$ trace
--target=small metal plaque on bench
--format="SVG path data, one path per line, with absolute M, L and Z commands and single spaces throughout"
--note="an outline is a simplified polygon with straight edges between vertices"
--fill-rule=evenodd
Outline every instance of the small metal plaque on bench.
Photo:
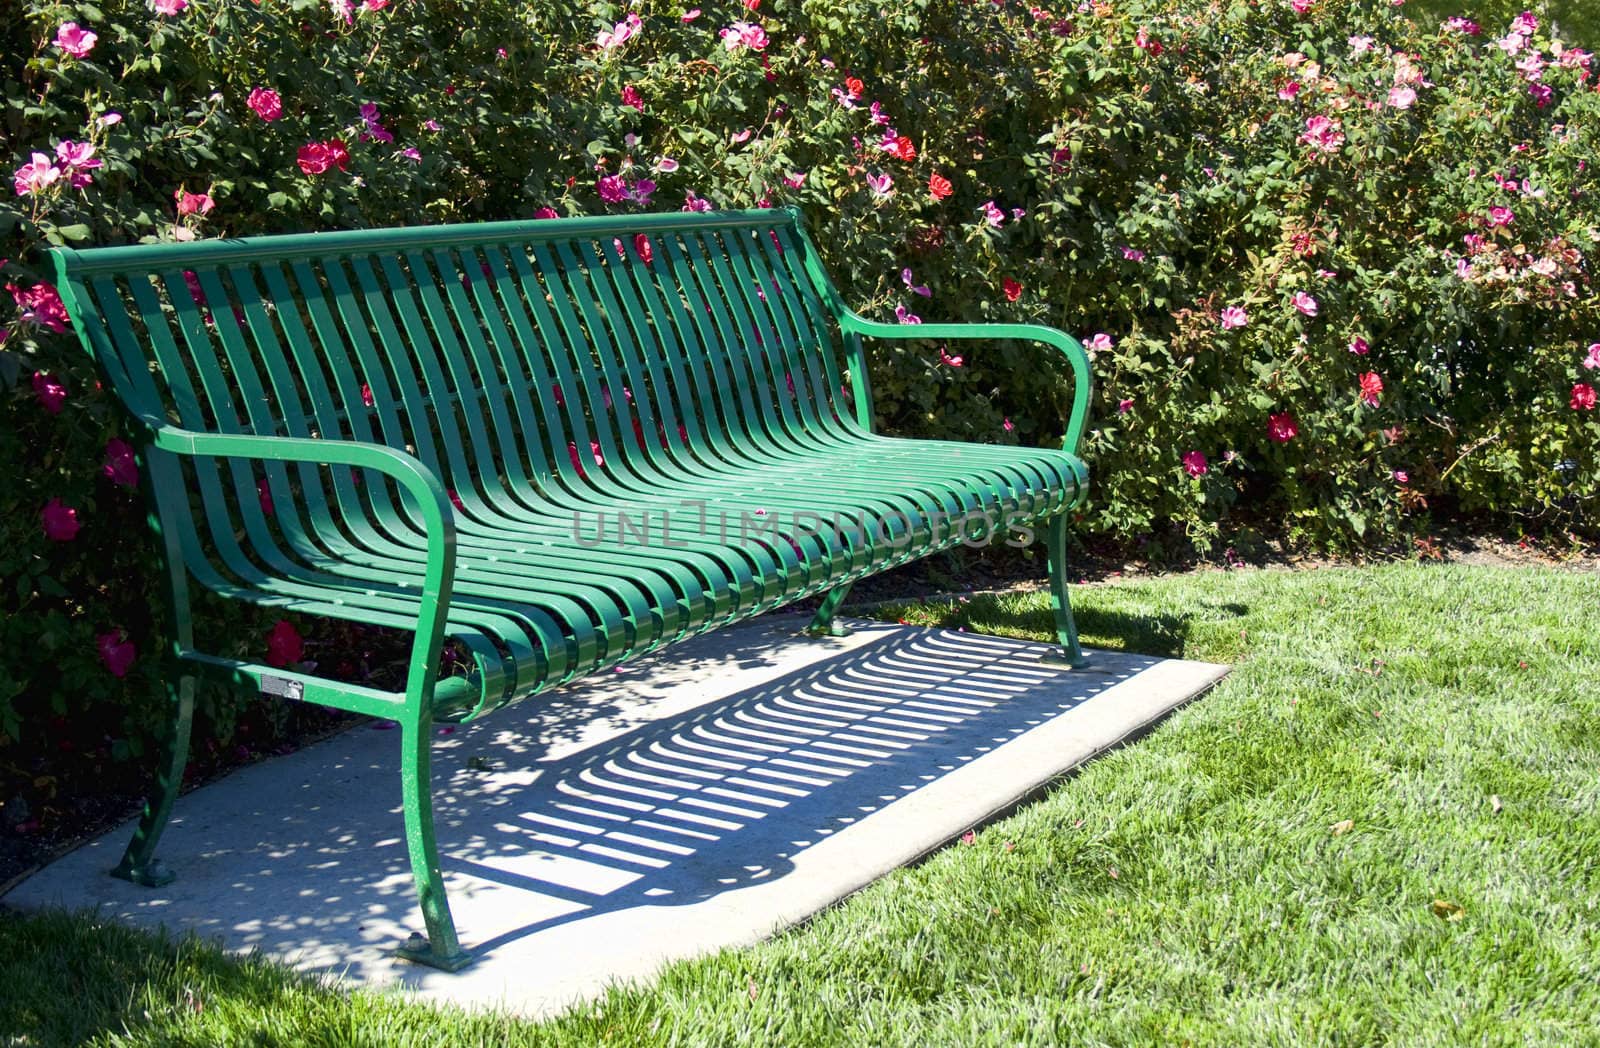
M 260 679 L 259 689 L 262 694 L 276 696 L 298 701 L 303 699 L 304 684 L 300 681 L 274 676 L 263 675 Z

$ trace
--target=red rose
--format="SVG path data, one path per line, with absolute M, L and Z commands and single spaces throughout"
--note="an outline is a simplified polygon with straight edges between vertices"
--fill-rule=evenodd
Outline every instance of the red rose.
M 303 654 L 303 640 L 294 627 L 286 620 L 279 620 L 269 632 L 267 640 L 267 660 L 269 665 L 281 668 L 287 668 L 301 661 Z
M 319 175 L 325 173 L 332 167 L 338 167 L 340 171 L 345 171 L 349 160 L 349 155 L 345 143 L 338 138 L 324 142 L 311 142 L 301 147 L 297 154 L 297 162 L 302 172 L 308 175 Z

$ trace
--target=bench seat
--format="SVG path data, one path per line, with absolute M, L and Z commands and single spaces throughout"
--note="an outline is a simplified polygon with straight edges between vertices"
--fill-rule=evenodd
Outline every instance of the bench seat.
M 689 482 L 643 481 L 626 500 L 597 487 L 574 493 L 565 505 L 545 498 L 528 504 L 458 492 L 456 581 L 444 634 L 465 644 L 491 672 L 475 672 L 432 711 L 437 721 L 469 720 L 535 691 L 614 665 L 678 639 L 746 618 L 987 534 L 987 519 L 1020 527 L 1039 524 L 1076 503 L 1087 480 L 1082 462 L 1068 452 L 864 436 L 851 444 L 735 465 Z M 304 570 L 277 579 L 305 585 L 290 599 L 267 589 L 224 589 L 239 598 L 361 621 L 383 612 L 405 627 L 416 620 L 419 591 L 413 584 L 374 589 L 373 578 L 420 579 L 426 566 L 426 539 L 417 534 L 382 551 L 339 557 L 318 551 L 301 559 Z M 538 653 L 519 665 L 514 651 Z M 384 600 L 363 604 L 362 594 L 379 594 Z

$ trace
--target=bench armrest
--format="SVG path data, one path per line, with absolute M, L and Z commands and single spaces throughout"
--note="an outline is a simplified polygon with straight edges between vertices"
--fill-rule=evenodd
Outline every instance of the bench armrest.
M 159 420 L 142 418 L 156 448 L 176 454 L 369 468 L 392 479 L 414 498 L 421 514 L 427 545 L 427 557 L 410 676 L 426 675 L 413 683 L 428 685 L 420 690 L 408 689 L 408 694 L 430 695 L 456 568 L 456 527 L 450 501 L 441 481 L 429 467 L 410 454 L 385 445 L 349 440 L 200 432 L 183 429 Z
M 1042 325 L 1009 323 L 939 323 L 908 325 L 871 321 L 847 309 L 840 321 L 846 334 L 888 339 L 987 340 L 1011 339 L 1041 343 L 1054 347 L 1066 357 L 1073 371 L 1073 404 L 1062 447 L 1075 454 L 1079 453 L 1087 424 L 1092 382 L 1088 354 L 1078 340 L 1058 329 Z

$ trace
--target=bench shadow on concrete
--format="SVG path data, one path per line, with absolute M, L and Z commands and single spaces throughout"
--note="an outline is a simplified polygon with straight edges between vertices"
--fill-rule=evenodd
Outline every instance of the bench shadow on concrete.
M 720 700 L 621 730 L 586 747 L 572 740 L 597 719 L 626 725 L 631 708 L 616 695 L 656 687 L 653 673 L 628 674 L 599 688 L 560 693 L 440 737 L 435 744 L 436 817 L 443 862 L 464 944 L 482 958 L 542 932 L 630 908 L 691 906 L 726 892 L 786 877 L 797 853 L 1158 663 L 1157 657 L 1097 652 L 1091 668 L 1070 673 L 1034 663 L 1050 646 L 978 635 L 865 623 L 857 628 L 881 636 Z M 306 970 L 347 974 L 360 982 L 389 966 L 396 924 L 420 929 L 398 810 L 398 748 L 393 734 L 356 729 L 323 745 L 327 753 L 291 795 L 254 796 L 209 817 L 222 821 L 249 819 L 258 847 L 225 859 L 197 858 L 217 850 L 203 825 L 175 859 L 181 878 L 208 880 L 203 918 L 179 925 L 294 961 Z M 683 677 L 763 663 L 778 645 L 801 643 L 774 633 L 673 667 Z M 438 974 L 402 965 L 400 980 L 414 984 Z M 147 896 L 146 915 L 166 908 Z
M 1114 670 L 1069 675 L 1024 661 L 1045 646 L 1002 641 L 968 634 L 922 632 L 898 635 L 677 717 L 643 726 L 592 749 L 524 770 L 537 773 L 521 783 L 455 781 L 465 821 L 452 820 L 441 833 L 447 871 L 542 896 L 551 902 L 550 914 L 470 943 L 479 956 L 555 925 L 638 906 L 688 906 L 733 889 L 786 876 L 794 854 L 1152 665 L 1152 657 L 1118 656 Z M 469 914 L 477 884 L 452 888 Z

